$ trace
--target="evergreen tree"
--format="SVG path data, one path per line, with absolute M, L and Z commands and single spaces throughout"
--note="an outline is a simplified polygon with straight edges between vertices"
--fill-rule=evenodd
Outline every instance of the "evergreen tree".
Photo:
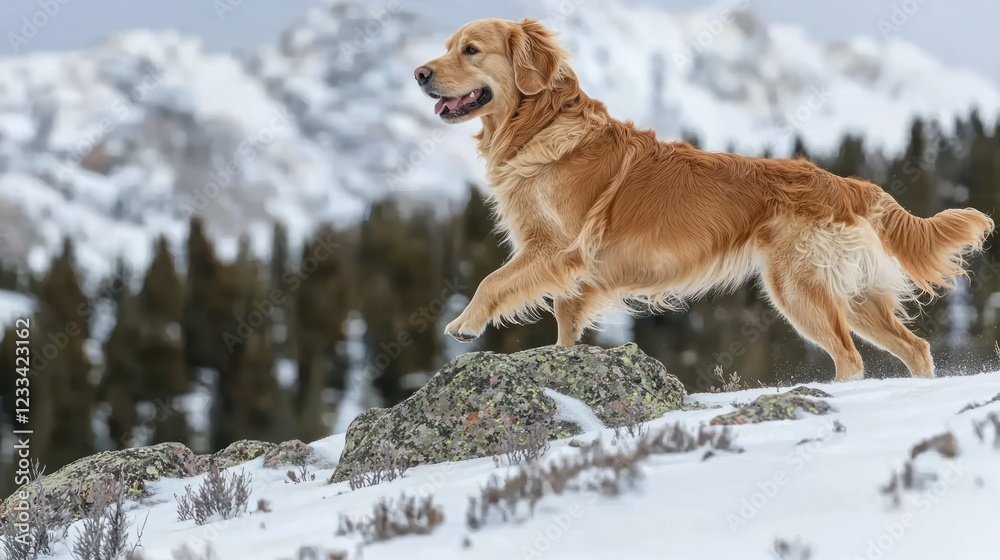
M 137 405 L 142 398 L 144 377 L 143 368 L 138 355 L 141 316 L 135 296 L 126 290 L 119 298 L 117 308 L 115 325 L 104 346 L 104 372 L 102 376 L 99 397 L 108 404 L 110 411 L 108 422 L 109 435 L 116 446 L 122 448 L 133 445 L 135 437 L 135 430 L 139 423 Z
M 792 158 L 800 158 L 810 160 L 810 155 L 801 136 L 797 135 L 796 134 L 792 151 Z
M 359 277 L 364 279 L 358 290 L 362 302 L 361 313 L 366 323 L 364 339 L 368 356 L 367 364 L 372 373 L 374 386 L 388 405 L 402 400 L 417 388 L 413 383 L 405 384 L 408 375 L 433 372 L 441 357 L 441 342 L 436 323 L 438 314 L 442 311 L 447 289 L 444 282 L 444 238 L 433 231 L 438 226 L 431 213 L 418 210 L 405 217 L 394 200 L 384 200 L 374 203 L 361 227 L 358 251 Z
M 210 448 L 221 449 L 240 438 L 239 414 L 242 380 L 241 363 L 247 338 L 252 334 L 253 327 L 237 322 L 237 309 L 241 299 L 241 278 L 237 268 L 219 263 L 200 218 L 194 217 L 191 222 L 187 246 L 188 261 L 187 294 L 183 318 L 184 351 L 189 367 L 212 370 L 216 373 L 215 394 L 211 416 Z
M 61 256 L 54 259 L 41 285 L 37 326 L 31 334 L 39 342 L 32 354 L 33 385 L 48 386 L 51 391 L 49 404 L 52 408 L 51 425 L 38 428 L 44 432 L 34 441 L 45 445 L 34 447 L 35 453 L 52 471 L 74 460 L 94 452 L 94 436 L 92 428 L 95 389 L 91 382 L 91 364 L 84 350 L 85 341 L 90 337 L 89 312 L 90 304 L 82 290 L 75 268 L 72 241 L 65 239 Z M 41 422 L 47 424 L 47 418 Z
M 141 365 L 145 388 L 141 397 L 154 403 L 156 415 L 154 442 L 173 441 L 186 442 L 189 438 L 189 431 L 184 413 L 175 407 L 175 399 L 190 391 L 190 373 L 184 358 L 183 338 L 181 330 L 184 308 L 184 289 L 174 264 L 174 260 L 166 240 L 161 237 L 156 244 L 154 256 L 138 297 L 138 304 L 141 321 L 137 348 L 138 360 Z
M 829 167 L 829 171 L 842 177 L 864 177 L 867 171 L 865 168 L 866 164 L 866 160 L 862 138 L 850 135 L 846 135 L 843 139 L 839 148 L 837 156 Z
M 345 338 L 345 325 L 352 302 L 346 258 L 349 248 L 344 247 L 347 240 L 327 226 L 317 232 L 316 238 L 304 245 L 299 266 L 286 275 L 288 291 L 294 294 L 295 337 L 298 354 L 298 367 L 297 384 L 293 398 L 293 409 L 298 415 L 298 428 L 304 440 L 316 439 L 329 433 L 329 429 L 322 421 L 324 388 L 331 387 L 342 392 L 345 386 L 345 378 L 348 365 L 343 346 Z

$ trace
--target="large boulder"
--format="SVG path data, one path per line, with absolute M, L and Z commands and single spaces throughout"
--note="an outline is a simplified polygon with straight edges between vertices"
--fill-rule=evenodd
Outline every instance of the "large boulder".
M 461 460 L 492 455 L 508 426 L 525 437 L 531 428 L 538 425 L 555 426 L 556 405 L 554 401 L 543 393 L 543 387 L 531 379 L 529 372 L 505 356 L 487 352 L 465 354 L 448 363 L 420 389 L 404 401 L 389 409 L 370 409 L 356 418 L 347 429 L 344 449 L 332 479 L 336 483 L 354 475 L 382 468 L 386 460 L 383 450 L 386 445 L 393 450 L 393 454 L 409 464 L 426 464 Z
M 581 345 L 569 348 L 545 347 L 509 355 L 481 352 L 464 354 L 449 362 L 423 387 L 405 401 L 389 409 L 371 409 L 360 415 L 348 427 L 344 449 L 331 481 L 340 482 L 354 475 L 386 467 L 388 448 L 394 458 L 410 465 L 439 463 L 495 455 L 501 441 L 526 441 L 541 431 L 549 433 L 549 437 L 567 437 L 579 432 L 560 419 L 555 401 L 546 394 L 546 388 L 576 398 L 589 407 L 600 420 L 610 427 L 651 420 L 680 407 L 685 397 L 683 385 L 658 362 L 647 356 L 632 343 L 609 350 Z
M 163 443 L 147 447 L 103 452 L 77 460 L 53 473 L 44 475 L 42 481 L 45 496 L 52 508 L 59 510 L 71 510 L 72 516 L 79 516 L 85 500 L 83 499 L 96 484 L 111 477 L 124 483 L 129 495 L 134 498 L 146 496 L 146 483 L 164 478 L 183 478 L 197 475 L 205 471 L 208 465 L 204 458 L 198 456 L 181 443 Z M 11 507 L 21 492 L 19 488 L 0 505 L 0 518 Z

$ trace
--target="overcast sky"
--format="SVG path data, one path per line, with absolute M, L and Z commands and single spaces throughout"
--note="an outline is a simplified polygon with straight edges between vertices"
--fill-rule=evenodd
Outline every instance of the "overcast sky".
M 118 30 L 139 27 L 161 29 L 170 28 L 201 36 L 213 48 L 247 47 L 275 40 L 283 28 L 301 16 L 316 0 L 1 0 L 0 5 L 0 28 L 6 37 L 0 46 L 1 54 L 39 50 L 78 48 Z M 863 35 L 881 38 L 879 19 L 889 20 L 895 6 L 912 12 L 898 33 L 949 64 L 973 68 L 1000 84 L 1000 0 L 749 0 L 753 10 L 768 20 L 799 24 L 820 41 L 827 42 Z M 530 0 L 369 0 L 373 10 L 394 1 L 434 16 L 444 29 L 474 18 L 493 16 L 516 18 L 539 15 Z M 59 5 L 60 12 L 25 43 L 11 37 L 11 32 L 21 36 L 22 18 L 36 16 L 44 4 Z M 691 10 L 707 4 L 704 0 L 629 0 L 654 4 L 673 10 Z M 220 19 L 213 4 L 227 3 L 237 6 Z M 583 9 L 600 9 L 600 0 L 574 0 L 583 3 Z

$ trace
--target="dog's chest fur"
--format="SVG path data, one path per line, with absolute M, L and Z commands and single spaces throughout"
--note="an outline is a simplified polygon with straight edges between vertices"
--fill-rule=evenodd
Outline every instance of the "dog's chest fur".
M 539 169 L 537 173 L 526 177 L 505 165 L 486 173 L 490 184 L 490 192 L 498 222 L 498 228 L 502 231 L 516 253 L 533 239 L 548 239 L 562 232 L 562 221 L 552 205 L 553 191 L 557 187 L 553 171 L 549 169 Z
M 574 221 L 564 214 L 566 206 L 562 202 L 565 186 L 560 184 L 557 163 L 578 146 L 582 139 L 581 128 L 577 123 L 557 121 L 540 133 L 510 160 L 496 164 L 488 163 L 487 177 L 499 227 L 513 247 L 515 253 L 534 240 L 543 239 L 568 244 L 577 234 L 567 225 Z

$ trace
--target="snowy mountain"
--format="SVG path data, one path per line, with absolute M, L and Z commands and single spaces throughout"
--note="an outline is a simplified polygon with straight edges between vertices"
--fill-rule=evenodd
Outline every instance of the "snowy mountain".
M 83 51 L 0 58 L 0 258 L 26 261 L 36 270 L 44 269 L 66 235 L 76 240 L 78 259 L 91 281 L 111 272 L 113 259 L 121 255 L 138 270 L 148 261 L 153 235 L 164 234 L 179 247 L 191 212 L 203 213 L 225 256 L 235 255 L 237 235 L 249 233 L 254 251 L 266 253 L 272 218 L 289 224 L 293 241 L 303 238 L 321 221 L 355 220 L 371 199 L 389 195 L 444 205 L 462 197 L 468 181 L 481 182 L 483 171 L 469 136 L 477 130 L 475 123 L 446 128 L 433 116 L 432 105 L 411 83 L 412 67 L 441 53 L 446 34 L 433 26 L 434 14 L 409 11 L 394 2 L 379 15 L 359 0 L 327 0 L 310 11 L 275 44 L 245 53 L 208 52 L 197 38 L 141 31 L 122 33 Z M 560 30 L 588 93 L 608 102 L 613 114 L 656 129 L 667 139 L 695 132 L 708 149 L 788 153 L 793 135 L 800 134 L 814 151 L 832 151 L 845 131 L 864 135 L 868 145 L 894 152 L 902 149 L 911 117 L 918 114 L 947 123 L 977 106 L 988 118 L 1000 111 L 999 87 L 978 75 L 945 66 L 906 42 L 862 39 L 834 46 L 819 45 L 798 28 L 765 23 L 742 9 L 746 0 L 715 6 L 696 13 L 676 14 L 615 0 L 597 5 L 554 1 L 541 5 L 547 23 Z
M 805 414 L 798 419 L 734 426 L 733 434 L 740 453 L 718 451 L 706 458 L 705 450 L 651 456 L 640 463 L 637 485 L 611 497 L 584 489 L 542 496 L 531 516 L 522 502 L 518 518 L 505 523 L 497 517 L 475 532 L 465 524 L 468 503 L 493 476 L 507 478 L 521 467 L 496 466 L 490 458 L 412 468 L 400 479 L 351 491 L 349 483 L 327 484 L 344 446 L 343 434 L 313 443 L 323 465 L 314 466 L 315 479 L 292 485 L 283 469 L 264 469 L 261 458 L 233 469 L 253 475 L 251 507 L 263 498 L 270 510 L 228 520 L 214 519 L 202 526 L 178 519 L 174 496 L 199 479 L 167 479 L 150 484 L 154 495 L 128 513 L 138 527 L 146 520 L 141 552 L 146 560 L 168 560 L 184 546 L 200 554 L 209 546 L 217 558 L 258 560 L 299 557 L 299 547 L 316 547 L 331 554 L 318 558 L 508 560 L 512 558 L 670 560 L 887 560 L 995 560 L 1000 538 L 995 526 L 1000 509 L 1000 429 L 988 417 L 1000 418 L 1000 401 L 970 409 L 1000 391 L 1000 373 L 936 379 L 867 380 L 822 386 L 834 411 L 821 417 Z M 430 497 L 445 518 L 430 535 L 405 536 L 360 547 L 358 536 L 335 536 L 340 515 L 362 519 L 382 499 L 397 499 L 402 494 Z M 688 399 L 711 407 L 704 410 L 670 412 L 645 426 L 651 432 L 674 422 L 692 430 L 733 409 L 732 402 L 746 402 L 775 388 L 692 396 Z M 576 437 L 578 447 L 599 439 L 610 449 L 634 446 L 635 438 L 625 435 L 614 445 L 612 430 L 597 430 Z M 582 452 L 560 439 L 539 461 L 555 465 Z M 69 544 L 82 527 L 79 521 L 70 531 Z M 58 558 L 70 558 L 59 546 Z

